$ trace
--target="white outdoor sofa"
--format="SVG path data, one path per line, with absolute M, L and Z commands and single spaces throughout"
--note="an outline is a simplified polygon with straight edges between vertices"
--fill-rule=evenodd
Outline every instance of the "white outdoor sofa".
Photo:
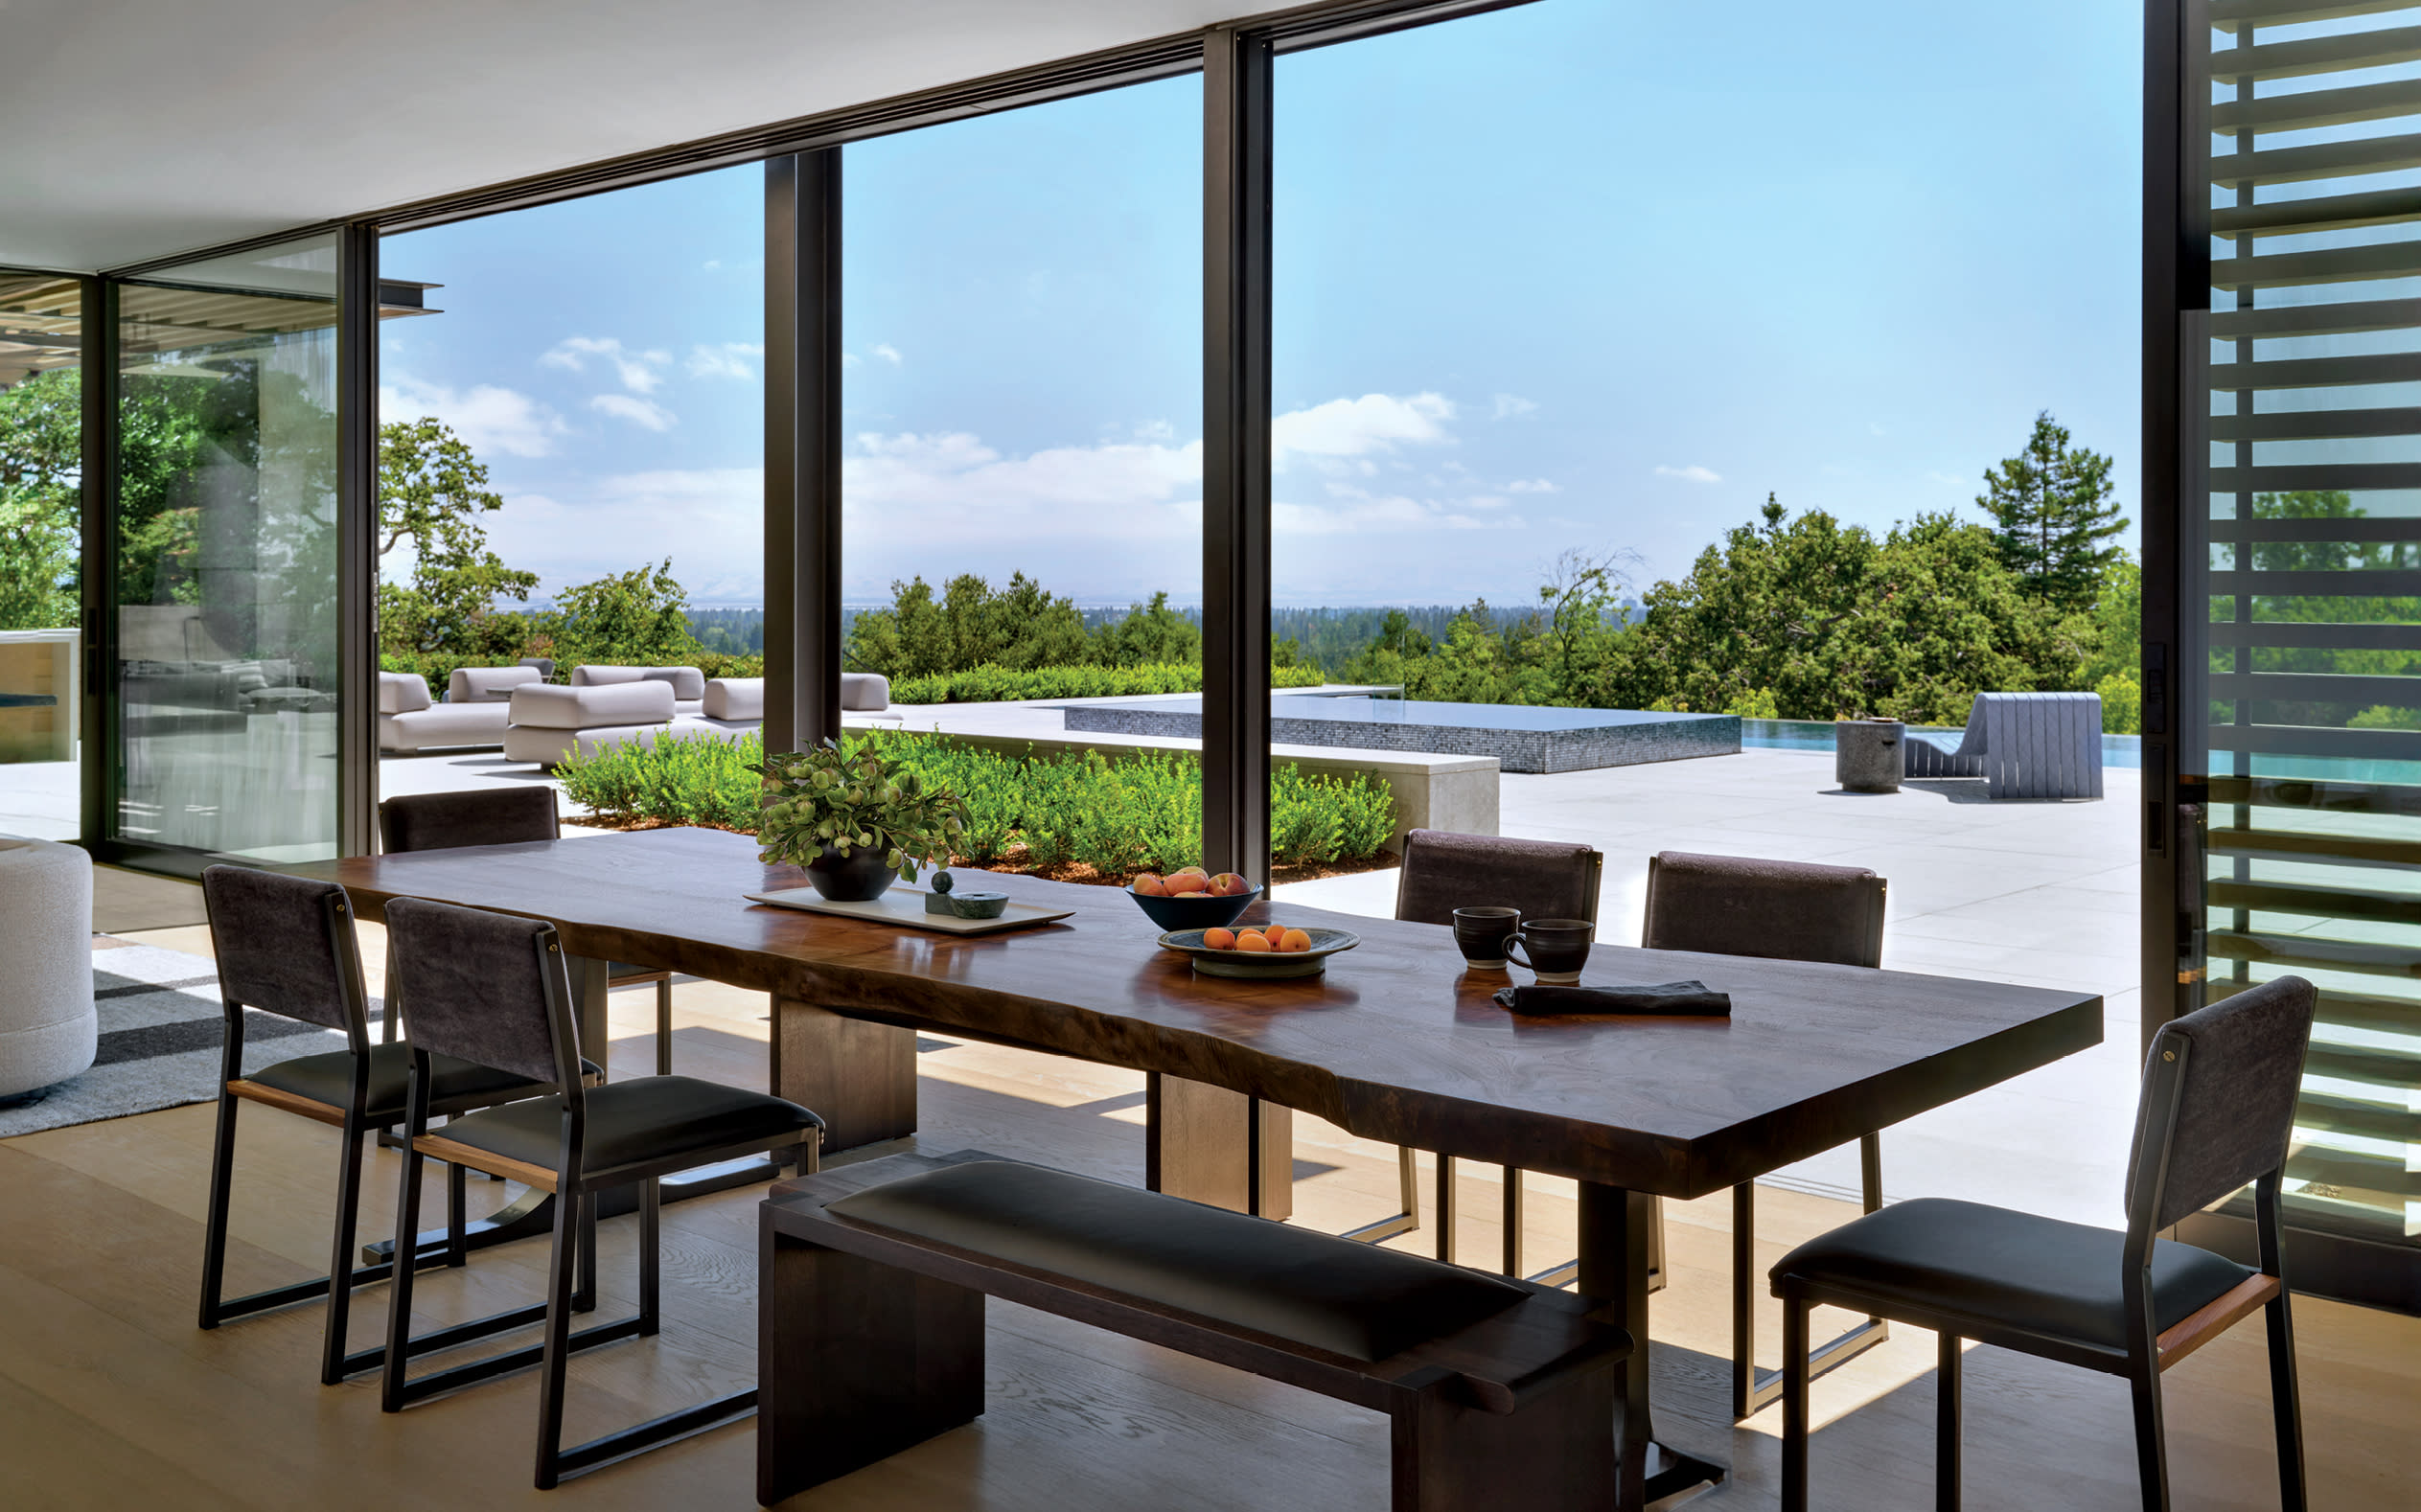
M 1984 693 L 1976 698 L 1963 737 L 1954 749 L 1912 732 L 1902 741 L 1906 778 L 1984 777 L 1989 798 L 2103 798 L 2101 699 L 2093 693 Z
M 644 667 L 591 664 L 574 668 L 567 683 L 571 688 L 620 686 L 648 681 L 661 681 L 672 686 L 677 715 L 701 714 L 706 680 L 702 671 L 694 667 Z
M 415 674 L 380 673 L 379 740 L 381 752 L 400 755 L 446 747 L 492 747 L 503 745 L 510 721 L 511 699 L 516 688 L 538 684 L 543 676 L 537 667 L 519 666 L 504 668 L 460 668 L 450 674 L 446 701 L 435 703 L 423 677 Z
M 527 685 L 515 690 L 502 741 L 506 757 L 552 767 L 572 753 L 591 754 L 604 745 L 628 741 L 650 743 L 660 737 L 708 737 L 730 742 L 762 728 L 765 713 L 764 678 L 704 678 L 696 668 L 584 667 L 575 670 L 570 686 Z M 842 703 L 845 712 L 881 713 L 888 709 L 888 680 L 873 674 L 843 674 Z

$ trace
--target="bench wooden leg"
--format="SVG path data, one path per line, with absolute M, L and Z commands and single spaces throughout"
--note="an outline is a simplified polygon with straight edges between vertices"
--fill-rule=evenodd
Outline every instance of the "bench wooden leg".
M 758 1415 L 758 1501 L 765 1505 L 868 1465 L 974 1419 L 983 1409 L 985 1299 L 981 1294 L 775 1233 L 769 1224 L 763 1231 Z
M 1440 1370 L 1415 1380 L 1392 1417 L 1392 1512 L 1462 1512 L 1480 1507 L 1522 1508 L 1524 1512 L 1604 1512 L 1617 1506 L 1617 1463 L 1612 1424 L 1621 1378 L 1619 1363 L 1611 1363 L 1507 1416 L 1465 1404 L 1452 1375 Z

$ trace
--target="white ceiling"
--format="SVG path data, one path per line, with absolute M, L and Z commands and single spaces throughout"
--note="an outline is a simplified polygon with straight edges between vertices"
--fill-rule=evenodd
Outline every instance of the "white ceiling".
M 102 269 L 815 113 L 1185 31 L 1270 7 L 1265 0 L 0 0 L 0 263 L 77 272 Z

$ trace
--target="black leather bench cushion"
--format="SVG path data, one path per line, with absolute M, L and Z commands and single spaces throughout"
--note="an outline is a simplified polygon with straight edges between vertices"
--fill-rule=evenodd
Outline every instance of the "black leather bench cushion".
M 2126 1346 L 2122 1275 L 2123 1233 L 1956 1200 L 1920 1199 L 1892 1205 L 1812 1240 L 1786 1255 L 1770 1271 L 1778 1294 L 1785 1294 L 1791 1280 L 1844 1285 L 1885 1305 L 1898 1300 L 1938 1314 L 1968 1317 L 2123 1352 Z M 2256 1272 L 2192 1245 L 2157 1241 L 2151 1265 L 2156 1330 L 2166 1330 Z
M 954 1247 L 1365 1362 L 1385 1360 L 1517 1304 L 1526 1291 L 1456 1267 L 1150 1192 L 1051 1170 L 1006 1161 L 973 1161 L 886 1183 L 831 1203 L 826 1211 L 860 1223 Z
M 587 1091 L 584 1169 L 592 1172 L 717 1150 L 739 1148 L 759 1140 L 769 1149 L 803 1130 L 821 1126 L 816 1114 L 791 1102 L 724 1085 L 683 1076 L 651 1076 L 596 1087 Z M 563 1111 L 556 1098 L 545 1096 L 456 1117 L 434 1134 L 445 1138 L 520 1162 L 554 1169 L 560 1154 Z
M 247 1080 L 342 1110 L 351 1098 L 353 1061 L 350 1051 L 338 1051 L 278 1062 L 250 1076 Z M 431 1105 L 444 1106 L 461 1099 L 491 1096 L 497 1100 L 525 1095 L 537 1085 L 522 1077 L 443 1055 L 432 1055 Z M 405 1044 L 394 1043 L 371 1047 L 367 1111 L 375 1121 L 392 1122 L 404 1111 L 411 1053 Z M 596 1067 L 584 1060 L 583 1066 L 595 1075 Z

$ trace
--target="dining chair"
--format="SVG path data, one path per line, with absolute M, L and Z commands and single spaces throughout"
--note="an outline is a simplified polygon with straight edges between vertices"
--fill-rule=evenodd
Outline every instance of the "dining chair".
M 549 1490 L 562 1478 L 753 1411 L 753 1386 L 566 1448 L 562 1445 L 565 1375 L 569 1353 L 625 1338 L 655 1335 L 659 1329 L 659 1178 L 699 1164 L 795 1149 L 802 1175 L 817 1169 L 821 1119 L 793 1102 L 695 1078 L 660 1075 L 586 1087 L 574 1070 L 581 1055 L 565 958 L 555 927 L 541 921 L 413 899 L 398 899 L 385 907 L 395 962 L 410 993 L 405 1134 L 411 1151 L 528 1183 L 555 1199 L 548 1281 L 542 1342 L 410 1378 L 412 1288 L 409 1270 L 400 1275 L 391 1299 L 381 1403 L 384 1411 L 537 1364 L 542 1370 L 535 1485 Z M 631 1317 L 569 1332 L 576 1305 L 575 1264 L 593 1273 L 593 1226 L 601 1193 L 638 1186 L 638 1312 Z M 447 1056 L 526 1079 L 552 1078 L 554 1092 L 467 1114 L 430 1132 L 435 1069 Z M 421 1162 L 407 1159 L 398 1203 L 399 1221 L 409 1223 L 420 1202 Z
M 2147 1512 L 2170 1508 L 2160 1387 L 2162 1372 L 2256 1310 L 2265 1310 L 2281 1507 L 2303 1512 L 2306 1497 L 2288 1284 L 2283 1265 L 2279 1191 L 2317 995 L 2310 982 L 2291 974 L 2256 986 L 2162 1025 L 2152 1041 L 2143 1076 L 2125 1192 L 2127 1228 L 2120 1232 L 1961 1201 L 1920 1198 L 1857 1219 L 1793 1250 L 1770 1270 L 1772 1293 L 1785 1303 L 1783 1512 L 1806 1512 L 1809 1493 L 1808 1313 L 1821 1303 L 1867 1312 L 1939 1332 L 1936 1506 L 1953 1512 L 1960 1500 L 1961 1340 L 1968 1339 L 2127 1378 L 2131 1387 L 2142 1503 Z M 2156 1234 L 2249 1185 L 2253 1187 L 2259 1270 Z
M 1403 846 L 1395 916 L 1400 920 L 1451 927 L 1456 907 L 1510 906 L 1526 919 L 1568 918 L 1596 922 L 1603 855 L 1586 844 L 1423 830 L 1408 831 Z M 1347 1232 L 1346 1237 L 1378 1241 L 1419 1226 L 1414 1151 L 1399 1146 L 1398 1172 L 1403 1212 Z M 1441 1154 L 1437 1157 L 1438 1259 L 1454 1261 L 1455 1157 Z M 1523 1191 L 1518 1171 L 1505 1170 L 1503 1271 L 1519 1276 Z
M 542 783 L 459 791 L 402 795 L 384 800 L 379 807 L 382 847 L 387 854 L 558 839 L 561 832 L 555 790 Z M 612 962 L 608 970 L 608 991 L 655 984 L 657 1012 L 656 1049 L 657 1075 L 672 1072 L 672 972 Z M 383 1037 L 391 1042 L 397 1036 L 391 986 Z
M 330 1386 L 382 1363 L 384 1347 L 345 1352 L 352 1289 L 390 1277 L 391 1263 L 355 1267 L 350 1256 L 358 1213 L 361 1159 L 368 1134 L 404 1118 L 409 1068 L 404 1047 L 369 1043 L 366 997 L 350 900 L 341 885 L 237 866 L 216 865 L 202 871 L 202 890 L 221 990 L 225 1033 L 206 1221 L 199 1326 L 208 1331 L 235 1318 L 319 1296 L 327 1298 L 320 1379 Z M 224 1265 L 239 1108 L 249 1101 L 338 1128 L 342 1138 L 330 1273 L 232 1299 L 224 1297 Z M 432 1063 L 426 1095 L 431 1112 L 449 1115 L 531 1095 L 553 1078 L 533 1079 L 445 1057 Z M 245 1074 L 246 1008 L 344 1035 L 345 1048 L 279 1061 Z M 422 1248 L 415 1265 L 460 1264 L 466 1203 L 461 1169 L 449 1169 L 449 1245 Z
M 1880 967 L 1888 883 L 1870 869 L 1664 851 L 1649 859 L 1642 946 L 1646 949 L 1830 963 L 1870 969 Z M 1746 1180 L 1733 1187 L 1733 1411 L 1742 1421 L 1780 1398 L 1781 1372 L 1760 1370 L 1754 1363 L 1755 1182 Z M 1871 1317 L 1817 1348 L 1811 1369 L 1820 1376 L 1887 1339 L 1887 1323 Z M 1859 1139 L 1862 1206 L 1870 1214 L 1882 1206 L 1879 1135 L 1871 1132 Z M 1662 1234 L 1661 1203 L 1655 1233 Z

